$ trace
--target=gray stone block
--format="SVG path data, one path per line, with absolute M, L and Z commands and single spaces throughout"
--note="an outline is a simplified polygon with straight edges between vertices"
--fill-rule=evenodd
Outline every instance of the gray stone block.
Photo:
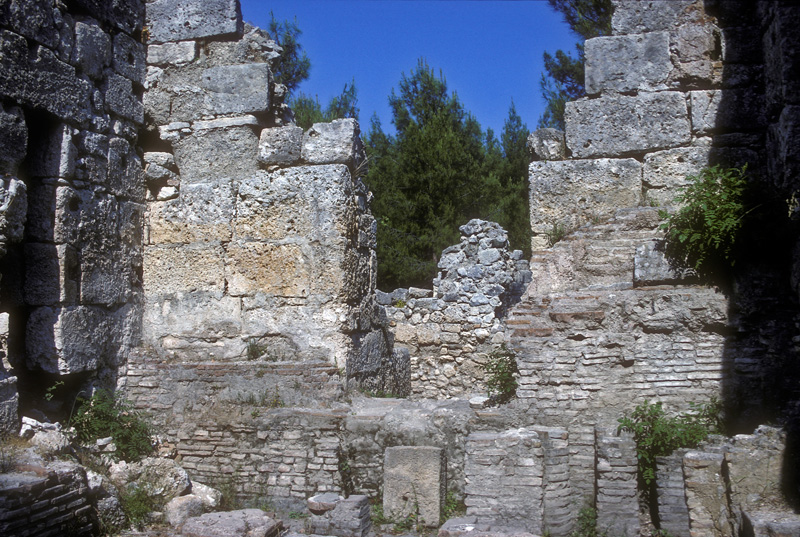
M 358 122 L 352 118 L 335 120 L 329 123 L 316 123 L 304 134 L 302 153 L 303 160 L 311 164 L 333 164 L 338 163 L 356 166 L 363 160 L 363 149 L 360 138 Z
M 697 5 L 699 0 L 644 0 L 638 1 L 614 0 L 614 12 L 612 18 L 612 31 L 614 35 L 637 34 L 647 32 L 672 30 L 677 23 L 696 20 L 704 15 L 702 7 Z
M 386 515 L 400 520 L 409 514 L 417 512 L 421 522 L 430 527 L 438 527 L 446 489 L 446 467 L 444 451 L 440 448 L 416 446 L 399 446 L 386 448 L 384 456 L 383 508 Z
M 265 166 L 278 165 L 292 165 L 300 160 L 303 143 L 303 128 L 291 125 L 283 127 L 263 129 L 260 136 L 258 160 L 260 164 Z
M 726 90 L 690 91 L 692 130 L 699 135 L 720 131 L 751 131 L 766 126 L 766 120 L 763 107 L 763 100 L 748 90 L 740 89 L 730 89 Z
M 197 56 L 197 47 L 195 41 L 186 41 L 175 43 L 166 43 L 162 45 L 149 45 L 147 48 L 147 64 L 164 66 L 169 65 L 181 65 L 192 62 Z
M 566 152 L 565 135 L 562 131 L 551 128 L 538 129 L 529 135 L 527 142 L 527 147 L 534 160 L 562 160 L 566 158 Z
M 61 303 L 74 304 L 78 297 L 78 288 L 79 264 L 76 250 L 68 245 L 58 245 L 42 243 L 27 243 L 24 249 L 26 270 L 24 294 L 26 303 L 34 306 L 49 305 L 55 305 Z
M 642 180 L 645 191 L 645 201 L 660 206 L 675 206 L 675 198 L 681 193 L 680 189 L 689 184 L 686 177 L 696 175 L 705 167 L 709 166 L 712 153 L 710 138 L 699 138 L 692 147 L 677 148 L 645 154 Z
M 146 23 L 150 31 L 150 42 L 157 44 L 173 41 L 179 41 L 229 35 L 242 34 L 243 26 L 240 8 L 238 0 L 155 0 L 147 4 Z
M 45 45 L 52 49 L 57 48 L 59 37 L 55 24 L 53 4 L 50 0 L 6 0 L 0 4 L 0 26 L 11 29 L 32 40 Z
M 98 79 L 102 77 L 104 69 L 112 64 L 112 51 L 111 38 L 103 30 L 97 22 L 89 20 L 85 22 L 75 22 L 75 43 L 72 52 L 71 63 L 92 78 Z
M 179 198 L 150 204 L 146 230 L 149 244 L 176 244 L 222 240 L 226 241 L 231 239 L 236 208 L 233 188 L 230 182 L 202 183 L 182 184 Z
M 74 175 L 76 167 L 77 149 L 73 135 L 73 129 L 67 125 L 62 124 L 48 134 L 37 139 L 32 147 L 29 170 L 34 177 L 53 178 L 70 178 Z
M 114 36 L 113 43 L 113 68 L 119 74 L 131 80 L 140 84 L 144 83 L 146 68 L 144 45 L 138 41 L 123 33 L 119 33 Z
M 654 91 L 667 89 L 667 80 L 673 67 L 670 57 L 670 41 L 668 32 L 652 32 L 644 34 L 596 38 L 587 40 L 585 44 L 585 82 L 586 92 L 591 95 L 606 91 L 626 92 L 635 91 Z
M 634 259 L 634 286 L 672 284 L 683 281 L 696 279 L 696 272 L 691 269 L 674 266 L 666 257 L 664 253 L 664 244 L 660 242 L 650 241 L 636 247 L 636 251 Z
M 208 183 L 221 180 L 242 179 L 250 176 L 259 171 L 257 163 L 258 137 L 248 125 L 221 129 L 212 129 L 197 131 L 174 144 L 174 158 L 180 172 L 182 184 L 197 183 Z M 236 159 L 230 156 L 236 154 Z
M 22 240 L 24 234 L 27 217 L 28 201 L 27 188 L 24 182 L 12 176 L 4 175 L 0 180 L 0 252 L 4 252 L 5 242 L 18 242 Z
M 48 111 L 60 118 L 85 123 L 90 117 L 90 97 L 93 88 L 89 82 L 78 77 L 73 67 L 59 60 L 51 50 L 41 46 L 35 47 L 30 51 L 25 38 L 4 30 L 0 30 L 0 69 L 4 74 L 0 79 L 0 94 L 23 105 Z
M 529 167 L 531 185 L 530 192 L 530 206 L 534 248 L 548 247 L 546 237 L 556 223 L 571 231 L 579 226 L 610 214 L 620 207 L 631 207 L 639 205 L 641 194 L 641 164 L 633 159 L 598 159 L 594 160 L 581 160 L 534 162 Z
M 201 87 L 207 91 L 204 96 L 204 103 L 207 110 L 216 114 L 238 114 L 268 111 L 270 104 L 270 88 L 272 77 L 268 64 L 264 63 L 252 64 L 220 66 L 210 68 L 203 71 L 201 81 Z
M 0 102 L 0 172 L 8 172 L 13 173 L 17 170 L 18 164 L 26 157 L 27 139 L 27 128 L 23 112 L 19 107 L 6 107 Z
M 108 111 L 135 122 L 140 125 L 144 123 L 144 109 L 141 98 L 134 92 L 131 80 L 112 72 L 106 71 L 107 75 L 105 93 L 105 104 Z
M 669 148 L 686 144 L 690 141 L 691 136 L 686 99 L 683 93 L 675 92 L 641 93 L 636 96 L 610 95 L 595 99 L 570 102 L 566 103 L 565 121 L 567 126 L 566 137 L 567 145 L 575 158 L 586 158 L 604 156 L 625 156 L 630 154 Z

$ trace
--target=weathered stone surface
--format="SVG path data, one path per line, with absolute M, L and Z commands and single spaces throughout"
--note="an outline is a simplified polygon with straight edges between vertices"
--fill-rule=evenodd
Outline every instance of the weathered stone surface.
M 640 526 L 638 513 L 637 466 L 636 446 L 631 433 L 624 433 L 620 435 L 610 434 L 616 431 L 596 431 L 597 471 L 597 528 L 600 532 L 629 537 L 635 537 L 639 535 Z
M 201 79 L 201 87 L 207 91 L 204 95 L 205 107 L 217 114 L 238 114 L 268 111 L 270 104 L 270 85 L 272 77 L 268 63 L 256 64 L 234 65 L 212 67 L 203 71 Z
M 91 20 L 75 22 L 75 45 L 72 52 L 72 64 L 92 78 L 101 78 L 105 68 L 111 65 L 112 57 L 112 46 L 110 36 L 104 32 L 98 23 Z
M 708 87 L 712 84 L 720 84 L 724 73 L 723 63 L 719 61 L 722 54 L 721 45 L 721 38 L 719 29 L 705 21 L 698 21 L 680 25 L 671 32 L 671 45 L 672 59 L 675 69 L 670 78 L 680 83 L 686 87 Z
M 24 182 L 14 177 L 4 175 L 0 180 L 0 253 L 4 253 L 5 244 L 22 240 L 25 229 L 26 217 L 28 202 L 27 190 Z
M 205 509 L 203 501 L 197 496 L 193 494 L 172 498 L 164 507 L 164 513 L 168 523 L 174 527 L 181 526 L 188 518 L 195 517 L 202 515 Z
M 681 192 L 681 188 L 688 185 L 687 176 L 697 176 L 701 170 L 709 165 L 712 152 L 710 145 L 710 138 L 698 139 L 692 147 L 670 149 L 646 154 L 644 160 L 642 181 L 645 192 L 645 201 L 659 206 L 675 206 L 675 199 Z
M 147 47 L 147 63 L 151 65 L 165 66 L 170 65 L 175 65 L 177 66 L 192 62 L 196 58 L 197 54 L 196 50 L 197 46 L 194 41 L 183 41 L 185 42 L 167 43 L 160 45 L 152 44 Z
M 566 156 L 566 148 L 564 132 L 551 128 L 538 129 L 529 135 L 527 142 L 527 147 L 534 160 L 563 160 Z
M 7 0 L 0 5 L 0 25 L 9 28 L 13 28 L 22 35 L 30 39 L 41 43 L 53 49 L 57 46 L 59 36 L 55 25 L 54 12 L 51 2 L 47 0 Z
M 384 513 L 391 518 L 402 519 L 410 514 L 418 514 L 421 522 L 428 526 L 434 527 L 438 525 L 446 489 L 445 456 L 442 448 L 430 447 L 399 446 L 386 448 L 384 462 L 383 505 Z
M 278 128 L 271 128 L 262 130 L 259 142 L 259 150 L 258 159 L 259 163 L 265 166 L 276 165 L 290 165 L 299 161 L 303 144 L 303 129 L 292 125 Z
M 192 484 L 191 493 L 201 500 L 206 510 L 213 510 L 218 507 L 222 497 L 222 493 L 218 490 L 211 487 L 195 481 L 193 481 Z
M 629 34 L 637 34 L 649 32 L 670 30 L 679 23 L 693 21 L 705 15 L 699 0 L 671 0 L 667 2 L 660 0 L 646 0 L 633 2 L 622 0 L 614 0 L 614 10 L 612 18 L 612 30 L 614 35 Z
M 147 295 L 166 295 L 198 291 L 221 296 L 225 287 L 224 272 L 224 250 L 219 243 L 194 243 L 187 245 L 168 245 L 150 246 L 145 249 L 144 262 L 144 290 Z
M 14 173 L 18 165 L 26 156 L 27 140 L 27 128 L 22 110 L 17 107 L 6 107 L 0 102 L 0 172 L 7 172 Z
M 6 97 L 34 108 L 47 110 L 60 118 L 81 122 L 90 118 L 90 97 L 92 90 L 91 85 L 88 81 L 78 78 L 73 67 L 61 61 L 49 50 L 40 45 L 30 52 L 26 39 L 3 29 L 0 33 L 0 68 L 4 74 L 0 79 L 0 93 Z
M 16 434 L 19 426 L 19 414 L 18 410 L 19 404 L 19 396 L 17 386 L 17 377 L 9 374 L 5 371 L 0 371 L 0 431 L 4 434 Z
M 307 500 L 307 507 L 312 514 L 318 515 L 334 509 L 338 503 L 344 498 L 335 493 L 323 493 L 313 496 Z
M 567 230 L 573 230 L 587 222 L 609 215 L 617 208 L 639 205 L 641 194 L 641 165 L 633 159 L 598 159 L 542 162 L 533 162 L 529 168 L 531 180 L 530 197 L 531 224 L 533 235 L 532 241 L 535 249 L 549 246 L 547 236 L 557 224 Z
M 358 122 L 354 119 L 338 119 L 328 123 L 315 123 L 303 137 L 302 159 L 311 164 L 347 164 L 351 166 L 357 166 L 363 159 L 363 147 L 360 140 L 360 132 Z
M 236 209 L 233 190 L 231 182 L 220 182 L 218 183 L 204 183 L 182 184 L 178 198 L 156 203 L 150 203 L 148 208 L 146 233 L 150 244 L 182 244 L 195 242 L 228 241 L 232 235 L 232 226 Z
M 47 178 L 72 178 L 76 170 L 78 151 L 72 127 L 62 124 L 45 136 L 35 140 L 31 151 L 29 171 L 33 176 Z
M 726 486 L 723 475 L 723 455 L 716 453 L 707 453 L 696 451 L 689 451 L 684 456 L 683 466 L 686 489 L 686 498 L 690 520 L 690 532 L 692 536 L 709 535 L 716 537 L 733 535 L 732 520 L 726 496 Z
M 138 462 L 130 463 L 123 461 L 113 464 L 109 469 L 109 477 L 112 483 L 120 489 L 139 482 L 147 483 L 149 494 L 164 502 L 168 502 L 173 499 L 187 494 L 191 489 L 191 483 L 185 470 L 174 461 L 170 459 L 147 457 Z
M 342 537 L 365 537 L 370 534 L 371 525 L 369 497 L 362 495 L 352 495 L 347 498 L 336 502 L 334 507 L 320 515 L 312 514 L 310 521 L 310 530 L 313 534 L 332 535 Z
M 220 182 L 224 179 L 245 178 L 257 171 L 258 136 L 247 125 L 222 129 L 201 130 L 180 140 L 174 147 L 175 161 L 180 171 L 182 184 Z
M 311 275 L 312 255 L 297 244 L 268 244 L 261 242 L 235 242 L 226 246 L 225 278 L 227 283 L 227 291 L 232 296 L 253 295 L 259 292 L 282 297 L 308 297 L 313 284 Z
M 794 537 L 800 534 L 800 518 L 797 514 L 788 512 L 785 510 L 764 508 L 757 510 L 747 510 L 742 512 L 744 528 L 744 532 L 755 537 L 766 537 L 781 536 Z
M 111 72 L 106 72 L 105 103 L 108 111 L 130 120 L 138 124 L 144 124 L 144 108 L 140 99 L 133 90 L 133 86 L 131 80 Z
M 189 518 L 184 524 L 181 531 L 183 537 L 277 537 L 282 526 L 280 521 L 271 520 L 261 509 L 243 509 L 245 510 L 213 513 L 209 513 L 196 517 Z
M 157 44 L 172 41 L 180 41 L 242 33 L 243 26 L 239 2 L 234 0 L 156 0 L 147 4 L 146 23 L 150 32 L 150 41 Z
M 634 90 L 643 91 L 667 90 L 667 81 L 673 67 L 670 60 L 669 37 L 668 32 L 652 32 L 644 34 L 593 38 L 585 42 L 585 85 L 587 94 L 597 94 L 604 91 L 629 92 Z
M 132 81 L 140 84 L 144 82 L 146 70 L 145 55 L 145 48 L 142 43 L 123 33 L 118 33 L 114 35 L 113 44 L 113 67 L 116 72 Z
M 634 285 L 649 285 L 672 284 L 686 280 L 691 280 L 696 278 L 695 270 L 673 266 L 666 257 L 664 251 L 664 243 L 659 241 L 650 241 L 636 247 L 636 252 L 634 260 Z
M 583 158 L 609 156 L 623 156 L 633 153 L 669 148 L 689 143 L 691 134 L 685 95 L 677 92 L 641 93 L 637 96 L 609 95 L 596 99 L 567 102 L 565 114 L 567 145 L 575 158 Z M 603 130 L 596 127 L 600 124 L 604 125 Z
M 764 110 L 760 100 L 748 91 L 731 89 L 729 90 L 719 90 L 697 91 L 690 92 L 692 130 L 698 134 L 704 134 L 727 130 L 752 130 L 765 126 Z
M 25 248 L 26 272 L 24 293 L 26 303 L 33 305 L 55 305 L 59 303 L 74 304 L 78 297 L 78 287 L 79 263 L 77 251 L 69 245 L 60 245 L 41 243 L 26 243 Z
M 206 340 L 213 341 L 238 337 L 242 331 L 242 308 L 240 300 L 232 297 L 216 297 L 213 290 L 205 293 L 194 293 L 158 300 L 148 297 L 143 320 L 145 337 L 149 341 L 156 343 L 160 341 L 164 344 L 176 349 L 188 347 L 190 341 L 201 336 Z M 238 347 L 229 349 L 233 356 L 241 356 L 245 345 L 240 341 Z M 163 338 L 169 338 L 168 342 L 162 342 Z

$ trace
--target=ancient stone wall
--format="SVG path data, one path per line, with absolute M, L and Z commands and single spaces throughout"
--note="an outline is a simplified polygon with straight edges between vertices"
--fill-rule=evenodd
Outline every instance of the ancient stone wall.
M 410 352 L 411 392 L 414 398 L 440 398 L 465 396 L 484 391 L 482 364 L 486 363 L 488 356 L 506 342 L 504 317 L 509 307 L 519 299 L 530 280 L 528 265 L 520 250 L 510 251 L 506 232 L 497 224 L 475 219 L 461 227 L 461 242 L 444 250 L 438 265 L 441 271 L 429 290 L 416 288 L 396 290 L 390 293 L 377 292 L 377 301 L 385 307 L 397 346 Z
M 0 374 L 3 429 L 17 429 L 16 387 L 12 378 L 17 377 L 23 408 L 35 405 L 54 413 L 65 412 L 60 394 L 51 402 L 40 399 L 45 389 L 61 378 L 74 394 L 93 378 L 109 388 L 116 384 L 118 368 L 138 341 L 141 314 L 142 228 L 144 189 L 141 160 L 136 150 L 137 132 L 144 119 L 141 100 L 145 71 L 141 32 L 144 10 L 139 0 L 124 0 L 110 4 L 86 1 L 65 3 L 49 0 L 3 2 L 0 11 L 0 97 L 2 197 L 2 283 L 3 339 L 7 344 Z

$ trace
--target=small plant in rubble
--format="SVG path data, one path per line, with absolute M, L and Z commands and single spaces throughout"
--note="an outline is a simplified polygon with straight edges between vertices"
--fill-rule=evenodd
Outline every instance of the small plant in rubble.
M 516 377 L 519 373 L 516 361 L 516 355 L 503 344 L 489 355 L 489 358 L 482 368 L 486 374 L 485 380 L 490 397 L 498 404 L 506 403 L 516 396 L 516 390 L 518 386 Z

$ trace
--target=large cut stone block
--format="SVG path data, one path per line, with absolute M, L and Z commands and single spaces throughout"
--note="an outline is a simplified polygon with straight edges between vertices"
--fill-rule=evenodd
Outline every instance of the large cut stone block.
M 170 297 L 148 297 L 144 315 L 145 338 L 151 343 L 165 337 L 188 338 L 202 337 L 206 339 L 238 337 L 241 333 L 242 321 L 241 299 L 222 295 L 212 292 L 192 292 Z
M 697 91 L 690 92 L 692 128 L 698 135 L 722 130 L 727 131 L 748 131 L 757 129 L 766 125 L 766 120 L 762 104 L 763 100 L 755 96 L 750 90 L 719 90 Z
M 75 172 L 78 151 L 74 142 L 73 131 L 71 127 L 62 124 L 46 135 L 33 141 L 32 154 L 30 159 L 29 171 L 34 177 L 55 178 L 71 178 Z
M 93 89 L 89 81 L 80 78 L 76 75 L 75 68 L 59 60 L 53 52 L 43 46 L 39 46 L 29 49 L 27 41 L 21 36 L 2 30 L 0 34 L 0 70 L 3 74 L 0 78 L 0 94 L 23 105 L 45 110 L 61 118 L 79 122 L 88 120 L 90 116 L 90 96 Z
M 635 159 L 598 159 L 582 160 L 534 162 L 529 166 L 530 180 L 530 209 L 534 248 L 547 247 L 547 234 L 552 232 L 554 225 L 562 226 L 569 231 L 583 224 L 611 214 L 618 208 L 639 206 L 641 194 L 641 165 Z
M 3 371 L 0 371 L 0 434 L 7 435 L 5 434 L 14 435 L 18 434 L 19 424 L 18 403 L 19 399 L 17 385 L 17 377 L 10 375 Z
M 112 72 L 107 72 L 107 81 L 105 91 L 105 101 L 107 110 L 129 120 L 133 121 L 138 124 L 144 124 L 144 109 L 141 98 L 134 92 L 131 80 Z
M 174 147 L 175 163 L 179 167 L 182 185 L 190 183 L 209 183 L 213 181 L 219 181 L 223 178 L 232 179 L 247 177 L 257 171 L 258 136 L 249 126 L 238 126 L 221 129 L 207 129 L 198 131 L 182 139 Z
M 58 245 L 43 243 L 26 243 L 25 248 L 25 263 L 26 267 L 25 288 L 25 302 L 30 305 L 55 305 L 59 303 L 74 303 L 77 298 L 79 267 L 77 252 L 68 245 Z
M 675 92 L 641 93 L 636 96 L 610 95 L 595 99 L 570 102 L 566 103 L 565 119 L 567 145 L 576 159 L 602 156 L 620 156 L 641 152 L 668 148 L 686 144 L 690 141 L 691 136 L 686 99 L 683 93 Z
M 671 284 L 696 277 L 696 272 L 692 269 L 674 266 L 667 258 L 664 251 L 665 247 L 663 241 L 649 241 L 637 246 L 634 261 L 634 286 Z
M 220 243 L 195 243 L 190 245 L 170 246 L 150 246 L 145 248 L 143 261 L 144 273 L 144 290 L 146 296 L 161 295 L 173 295 L 177 293 L 204 292 L 221 297 L 225 288 L 223 251 Z
M 335 120 L 329 123 L 316 123 L 305 135 L 303 141 L 302 156 L 303 160 L 311 164 L 347 164 L 356 167 L 363 159 L 363 146 L 361 142 L 358 122 L 353 118 Z
M 212 67 L 203 71 L 201 81 L 201 87 L 207 91 L 204 98 L 206 109 L 213 111 L 217 114 L 238 114 L 268 111 L 270 103 L 270 91 L 271 73 L 268 64 L 264 63 L 256 64 L 232 65 Z
M 242 19 L 238 0 L 156 0 L 147 4 L 146 17 L 146 24 L 149 29 L 151 42 L 156 44 L 172 41 L 179 41 L 242 33 L 243 29 Z
M 228 241 L 231 237 L 236 207 L 234 199 L 235 193 L 230 181 L 206 184 L 182 184 L 178 198 L 162 202 L 156 202 L 148 204 L 147 226 L 148 240 L 149 244 L 176 244 L 212 241 Z
M 112 193 L 123 198 L 133 199 L 140 202 L 144 201 L 145 193 L 144 175 L 142 169 L 142 163 L 132 144 L 123 138 L 114 137 L 109 140 L 107 161 L 108 169 L 106 185 Z
M 303 142 L 303 130 L 301 127 L 291 126 L 264 129 L 261 133 L 259 143 L 259 149 L 258 162 L 265 166 L 277 165 L 286 166 L 296 163 L 300 159 Z
M 19 163 L 25 158 L 27 145 L 27 127 L 23 113 L 21 109 L 17 107 L 6 107 L 0 102 L 0 172 L 15 172 Z
M 670 41 L 668 32 L 652 32 L 645 34 L 606 37 L 599 37 L 587 40 L 585 44 L 585 85 L 587 94 L 594 94 L 610 90 L 618 92 L 667 90 L 666 82 L 672 69 L 670 58 Z
M 691 451 L 684 454 L 683 467 L 686 490 L 686 501 L 689 513 L 690 533 L 692 537 L 708 536 L 715 537 L 722 537 L 734 534 L 731 515 L 728 505 L 724 475 L 724 455 L 719 453 L 710 453 Z
M 384 454 L 383 510 L 386 515 L 399 520 L 412 513 L 418 512 L 421 520 L 426 526 L 438 527 L 446 489 L 446 466 L 444 449 L 435 447 L 409 446 L 388 447 Z
M 272 244 L 260 242 L 234 242 L 226 246 L 225 276 L 227 283 L 227 290 L 232 296 L 251 295 L 261 292 L 271 295 L 287 297 L 308 297 L 312 283 L 311 267 L 313 260 L 310 252 L 296 244 Z
M 75 23 L 75 43 L 72 53 L 71 63 L 92 78 L 101 78 L 105 68 L 111 65 L 112 57 L 112 48 L 111 39 L 96 21 L 89 20 L 85 22 L 79 21 Z
M 645 191 L 646 201 L 662 206 L 671 206 L 675 204 L 675 199 L 681 192 L 681 188 L 688 185 L 687 177 L 697 175 L 703 168 L 708 166 L 712 150 L 710 144 L 710 138 L 702 138 L 694 142 L 698 145 L 684 148 L 676 148 L 650 153 L 644 157 L 644 162 L 642 180 Z
M 27 208 L 28 206 L 26 186 L 24 182 L 12 176 L 5 176 L 0 179 L 0 255 L 5 253 L 4 247 L 6 242 L 17 242 L 22 240 L 25 230 Z
M 146 66 L 144 45 L 140 42 L 123 33 L 119 33 L 114 36 L 113 45 L 113 68 L 119 74 L 137 83 L 143 84 L 145 79 Z
M 195 59 L 197 52 L 196 50 L 197 46 L 195 42 L 191 41 L 171 43 L 166 43 L 162 45 L 149 45 L 147 48 L 147 64 L 162 66 L 169 65 L 180 65 L 191 62 Z
M 648 32 L 671 30 L 676 24 L 701 19 L 704 15 L 701 2 L 697 0 L 644 0 L 638 1 L 614 0 L 614 10 L 612 18 L 612 30 L 614 35 L 629 34 L 636 34 Z
M 610 435 L 598 430 L 596 439 L 597 459 L 597 532 L 628 537 L 638 537 L 640 526 L 638 515 L 637 467 L 636 445 L 631 434 L 624 434 L 620 436 Z
M 22 35 L 32 40 L 43 44 L 53 49 L 57 48 L 59 36 L 55 23 L 53 6 L 51 0 L 5 0 L 0 5 L 0 26 L 11 28 Z

